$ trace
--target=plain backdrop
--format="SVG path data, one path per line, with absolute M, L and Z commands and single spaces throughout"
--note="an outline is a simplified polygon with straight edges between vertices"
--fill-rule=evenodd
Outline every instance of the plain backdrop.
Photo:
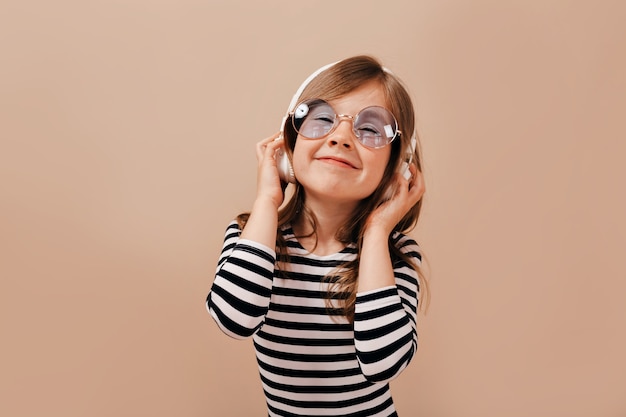
M 266 412 L 251 341 L 233 341 L 221 333 L 204 308 L 227 223 L 253 202 L 256 178 L 255 142 L 276 132 L 293 92 L 305 77 L 321 65 L 356 54 L 373 54 L 405 81 L 415 101 L 427 184 L 423 216 L 413 233 L 426 254 L 433 302 L 419 318 L 420 348 L 409 368 L 391 385 L 402 417 L 626 417 L 626 271 L 625 120 L 626 98 L 626 4 L 621 1 L 529 0 L 330 1 L 90 0 L 3 1 L 0 6 L 0 416 L 82 416 L 263 416 Z

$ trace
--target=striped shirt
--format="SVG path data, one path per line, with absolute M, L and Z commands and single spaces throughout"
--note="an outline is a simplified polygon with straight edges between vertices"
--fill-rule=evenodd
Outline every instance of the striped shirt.
M 252 336 L 269 416 L 371 416 L 384 417 L 397 416 L 388 383 L 408 365 L 417 348 L 416 313 L 419 295 L 417 271 L 401 260 L 394 264 L 396 285 L 357 294 L 353 325 L 338 311 L 328 309 L 325 300 L 329 284 L 325 276 L 334 272 L 345 262 L 356 259 L 356 245 L 352 244 L 335 254 L 320 256 L 307 252 L 299 243 L 290 227 L 283 227 L 282 232 L 287 244 L 288 257 L 281 256 L 277 259 L 275 250 L 255 242 L 239 238 L 241 231 L 235 221 L 227 227 L 222 252 L 218 262 L 215 280 L 206 301 L 208 310 L 223 332 L 232 337 L 240 339 Z M 397 247 L 419 264 L 421 259 L 418 246 L 410 237 L 396 232 L 392 239 Z

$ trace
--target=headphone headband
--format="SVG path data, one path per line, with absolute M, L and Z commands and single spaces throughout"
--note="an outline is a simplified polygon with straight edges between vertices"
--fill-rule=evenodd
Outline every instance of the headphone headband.
M 300 86 L 296 92 L 293 96 L 288 108 L 287 113 L 289 113 L 293 111 L 303 91 L 313 79 L 317 77 L 319 74 L 335 65 L 338 61 L 325 65 L 321 67 L 308 76 Z
M 294 109 L 303 91 L 310 83 L 314 79 L 321 73 L 337 64 L 337 63 L 341 61 L 337 61 L 325 65 L 319 68 L 307 77 L 301 85 L 293 96 L 288 108 L 287 113 L 294 111 Z M 393 75 L 391 71 L 385 67 L 382 67 L 383 71 Z

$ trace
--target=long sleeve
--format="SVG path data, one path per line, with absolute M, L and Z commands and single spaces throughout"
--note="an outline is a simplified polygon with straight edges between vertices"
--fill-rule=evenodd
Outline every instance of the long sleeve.
M 206 300 L 206 307 L 222 331 L 233 338 L 241 339 L 252 335 L 262 325 L 269 306 L 273 279 L 276 251 L 259 243 L 239 238 L 241 231 L 236 222 L 232 222 L 226 230 L 223 247 L 218 263 L 214 282 Z
M 416 270 L 404 261 L 394 264 L 395 285 L 357 294 L 355 309 L 354 332 L 355 346 L 361 371 L 368 380 L 374 382 L 386 382 L 395 378 L 406 368 L 417 350 L 417 339 L 416 318 L 419 295 L 419 282 Z M 419 264 L 421 259 L 418 246 L 413 240 L 404 235 L 398 235 L 396 242 L 398 248 Z

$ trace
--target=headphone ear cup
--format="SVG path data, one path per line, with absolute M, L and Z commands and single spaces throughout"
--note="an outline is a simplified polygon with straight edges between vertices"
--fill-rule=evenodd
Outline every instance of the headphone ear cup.
M 409 168 L 410 165 L 413 161 L 416 144 L 416 140 L 413 136 L 409 147 L 406 151 L 403 158 L 402 162 L 399 167 L 398 171 L 406 180 L 410 180 L 412 175 Z
M 406 180 L 410 180 L 412 176 L 409 167 L 410 166 L 408 162 L 403 161 L 400 166 L 398 170 L 398 171 Z
M 281 146 L 276 152 L 275 158 L 280 179 L 287 183 L 294 183 L 296 182 L 294 173 L 293 168 L 284 147 Z
M 409 167 L 412 162 L 413 162 L 415 150 L 416 149 L 417 141 L 415 134 L 411 139 L 409 148 L 406 151 L 403 161 L 398 169 L 398 171 L 406 180 L 410 180 L 412 176 Z

